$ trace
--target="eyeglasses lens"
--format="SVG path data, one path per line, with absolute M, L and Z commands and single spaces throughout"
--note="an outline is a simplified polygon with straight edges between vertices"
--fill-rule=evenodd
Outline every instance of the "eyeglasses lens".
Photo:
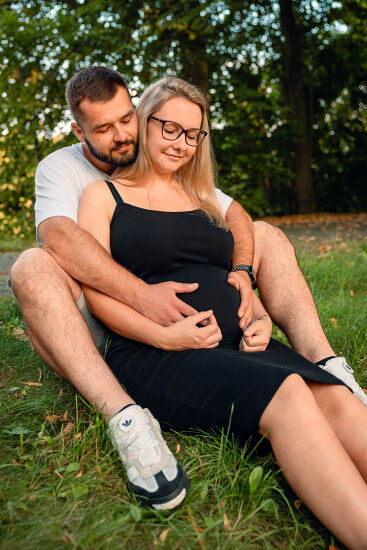
M 183 128 L 177 123 L 168 121 L 163 124 L 163 137 L 168 140 L 174 140 L 178 138 L 182 134 Z M 198 129 L 189 129 L 185 134 L 185 140 L 188 145 L 196 146 L 203 140 L 204 136 Z

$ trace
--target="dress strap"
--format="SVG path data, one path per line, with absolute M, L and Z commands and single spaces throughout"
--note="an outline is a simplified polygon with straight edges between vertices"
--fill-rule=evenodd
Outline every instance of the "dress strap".
M 124 202 L 115 187 L 113 183 L 107 180 L 105 180 L 105 181 L 109 188 L 117 204 L 123 204 Z

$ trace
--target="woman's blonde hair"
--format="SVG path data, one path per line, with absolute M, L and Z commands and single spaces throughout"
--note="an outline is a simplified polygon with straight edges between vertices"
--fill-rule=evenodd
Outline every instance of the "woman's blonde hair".
M 136 111 L 139 125 L 139 154 L 134 164 L 118 172 L 117 178 L 121 177 L 132 181 L 144 179 L 151 170 L 152 165 L 147 146 L 147 129 L 148 117 L 154 115 L 166 101 L 174 97 L 182 97 L 199 106 L 202 113 L 202 121 L 201 128 L 207 132 L 208 136 L 201 142 L 192 158 L 184 165 L 177 170 L 176 175 L 177 180 L 189 196 L 194 200 L 213 222 L 223 228 L 227 227 L 215 190 L 215 163 L 210 140 L 210 132 L 207 114 L 207 103 L 203 94 L 194 86 L 176 77 L 169 76 L 160 79 L 148 87 L 141 97 Z

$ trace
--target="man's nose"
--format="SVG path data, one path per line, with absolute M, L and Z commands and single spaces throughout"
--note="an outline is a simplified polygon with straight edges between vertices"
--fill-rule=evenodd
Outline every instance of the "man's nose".
M 123 128 L 119 125 L 114 127 L 113 138 L 115 142 L 122 142 L 126 141 L 127 137 L 127 134 L 124 128 Z

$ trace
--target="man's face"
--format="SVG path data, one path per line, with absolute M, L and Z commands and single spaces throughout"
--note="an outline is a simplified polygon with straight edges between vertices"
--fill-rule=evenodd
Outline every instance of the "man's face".
M 129 97 L 125 89 L 119 87 L 114 97 L 109 102 L 91 102 L 87 100 L 82 101 L 80 105 L 82 117 L 82 127 L 74 124 L 73 128 L 78 138 L 86 143 L 89 153 L 89 160 L 93 161 L 94 159 L 111 167 L 122 167 L 131 165 L 136 159 L 138 148 L 137 142 L 138 136 L 138 127 L 137 118 Z

